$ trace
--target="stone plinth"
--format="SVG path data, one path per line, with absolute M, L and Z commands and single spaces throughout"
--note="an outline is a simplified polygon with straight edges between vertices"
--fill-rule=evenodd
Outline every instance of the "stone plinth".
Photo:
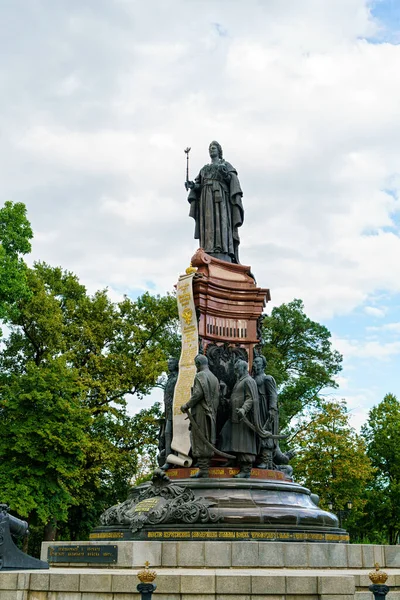
M 368 591 L 368 571 L 356 570 L 346 572 L 336 570 L 326 571 L 297 571 L 266 569 L 180 569 L 162 568 L 157 570 L 157 589 L 153 597 L 160 600 L 337 600 L 372 600 L 372 595 Z M 101 571 L 72 568 L 46 571 L 6 573 L 0 571 L 0 600 L 132 600 L 141 597 L 136 590 L 137 583 L 136 570 L 131 573 L 124 571 Z M 396 588 L 389 593 L 393 600 L 399 600 L 400 569 L 391 569 L 389 573 L 388 585 Z
M 343 544 L 311 542 L 271 542 L 243 541 L 239 544 L 234 541 L 215 542 L 209 541 L 169 541 L 97 541 L 93 540 L 86 542 L 43 542 L 41 559 L 48 560 L 48 550 L 55 545 L 118 545 L 118 561 L 113 565 L 99 564 L 95 567 L 104 570 L 140 568 L 147 560 L 153 568 L 186 568 L 193 569 L 216 568 L 239 568 L 304 569 L 314 570 L 327 569 L 341 569 L 345 572 L 350 569 L 372 569 L 377 561 L 382 568 L 400 568 L 400 552 L 397 547 L 392 546 Z M 87 567 L 92 569 L 94 565 L 87 563 L 66 563 L 54 565 L 50 562 L 51 567 Z

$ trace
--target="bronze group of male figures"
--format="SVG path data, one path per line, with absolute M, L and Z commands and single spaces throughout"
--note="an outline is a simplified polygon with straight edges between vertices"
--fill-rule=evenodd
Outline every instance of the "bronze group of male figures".
M 257 356 L 253 363 L 253 377 L 249 374 L 248 363 L 243 360 L 236 360 L 234 367 L 236 381 L 229 398 L 226 397 L 226 388 L 210 370 L 207 357 L 199 354 L 195 359 L 196 373 L 189 402 L 181 406 L 182 412 L 190 412 L 191 452 L 198 471 L 193 477 L 208 477 L 211 460 L 216 449 L 233 457 L 222 466 L 239 467 L 239 473 L 233 476 L 239 478 L 249 478 L 253 466 L 263 469 L 278 469 L 291 476 L 293 470 L 288 464 L 293 452 L 283 453 L 279 447 L 279 439 L 286 436 L 279 435 L 278 399 L 275 380 L 272 376 L 265 373 L 266 361 L 263 356 Z M 164 430 L 160 438 L 161 442 L 159 460 L 164 470 L 172 466 L 166 460 L 171 450 L 173 393 L 178 373 L 178 362 L 170 358 L 169 365 L 169 375 L 164 394 L 165 410 Z M 228 417 L 217 437 L 217 415 L 220 402 L 228 404 Z

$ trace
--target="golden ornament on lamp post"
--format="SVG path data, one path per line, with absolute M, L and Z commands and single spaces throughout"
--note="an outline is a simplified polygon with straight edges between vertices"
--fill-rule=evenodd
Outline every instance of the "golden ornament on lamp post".
M 141 583 L 137 584 L 137 589 L 141 594 L 142 600 L 151 600 L 153 592 L 154 592 L 157 586 L 153 582 L 157 575 L 155 571 L 149 569 L 150 564 L 147 560 L 144 564 L 144 569 L 138 572 L 137 576 Z
M 388 574 L 385 572 L 380 570 L 380 566 L 379 563 L 375 563 L 375 570 L 369 573 L 369 577 L 372 583 L 369 587 L 369 589 L 374 595 L 374 600 L 384 600 L 384 599 L 389 591 L 389 587 L 385 583 L 388 578 Z

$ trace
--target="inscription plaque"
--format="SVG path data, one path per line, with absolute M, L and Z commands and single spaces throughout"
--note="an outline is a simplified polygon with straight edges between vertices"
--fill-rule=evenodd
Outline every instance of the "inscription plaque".
M 99 563 L 103 564 L 108 563 L 116 563 L 118 556 L 118 547 L 115 545 L 94 545 L 59 545 L 48 547 L 48 563 Z

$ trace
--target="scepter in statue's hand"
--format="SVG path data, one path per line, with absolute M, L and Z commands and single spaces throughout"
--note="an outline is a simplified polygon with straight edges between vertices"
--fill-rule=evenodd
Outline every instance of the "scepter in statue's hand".
M 185 187 L 187 191 L 194 188 L 194 182 L 189 180 L 189 153 L 191 149 L 190 147 L 187 147 L 184 151 L 186 155 L 186 176 Z

